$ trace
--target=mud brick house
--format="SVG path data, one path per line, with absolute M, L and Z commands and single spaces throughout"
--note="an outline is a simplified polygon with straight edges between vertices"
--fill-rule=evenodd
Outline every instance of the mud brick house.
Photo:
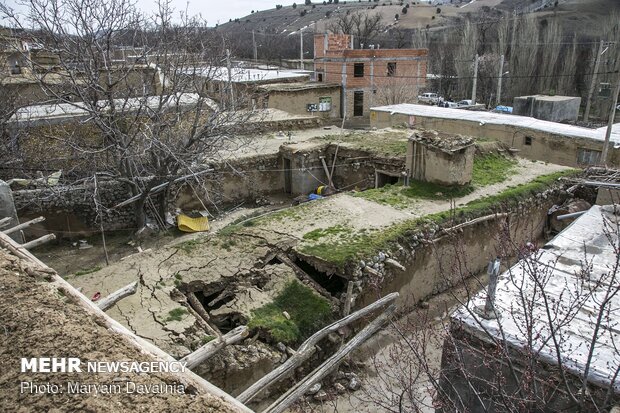
M 341 110 L 343 116 L 350 120 L 356 118 L 368 118 L 371 106 L 409 102 L 418 95 L 419 90 L 425 87 L 427 68 L 428 49 L 381 49 L 377 47 L 366 49 L 353 49 L 353 36 L 341 34 L 325 34 L 314 35 L 314 65 L 315 79 L 320 82 L 336 82 L 342 85 Z

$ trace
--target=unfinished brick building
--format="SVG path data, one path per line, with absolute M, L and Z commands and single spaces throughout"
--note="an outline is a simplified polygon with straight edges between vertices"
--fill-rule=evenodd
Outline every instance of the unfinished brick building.
M 381 49 L 377 48 L 361 49 L 353 49 L 353 38 L 348 34 L 315 34 L 314 41 L 314 68 L 316 80 L 320 82 L 336 82 L 342 84 L 341 112 L 347 119 L 368 117 L 370 107 L 378 105 L 412 102 L 421 89 L 425 87 L 428 49 Z

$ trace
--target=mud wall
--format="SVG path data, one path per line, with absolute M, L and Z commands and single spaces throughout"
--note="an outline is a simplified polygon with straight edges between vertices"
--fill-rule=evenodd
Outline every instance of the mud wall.
M 235 205 L 241 202 L 254 202 L 258 197 L 282 191 L 283 178 L 279 168 L 278 154 L 270 156 L 254 157 L 216 166 L 214 172 L 205 177 L 200 185 L 195 183 L 175 185 L 170 189 L 171 199 L 169 210 L 180 208 L 184 210 L 211 208 L 215 204 L 226 206 Z M 56 233 L 59 238 L 71 234 L 86 236 L 101 230 L 94 201 L 94 184 L 71 186 L 59 186 L 47 188 L 14 191 L 15 206 L 20 219 L 44 216 L 47 220 L 33 228 L 32 232 L 37 234 L 49 231 Z M 99 194 L 103 208 L 103 226 L 106 231 L 112 231 L 136 228 L 134 213 L 131 205 L 113 210 L 108 209 L 131 197 L 128 188 L 122 183 L 110 181 L 99 182 Z
M 519 150 L 519 156 L 533 160 L 548 162 L 571 167 L 579 167 L 578 156 L 581 150 L 602 151 L 604 142 L 590 139 L 571 137 L 508 125 L 487 124 L 466 120 L 437 118 L 399 114 L 391 114 L 387 112 L 371 111 L 371 125 L 380 128 L 395 126 L 411 126 L 419 128 L 492 139 L 502 142 L 511 147 Z M 608 165 L 613 166 L 620 166 L 620 150 L 611 146 L 609 150 Z
M 381 296 L 396 291 L 400 293 L 400 306 L 408 307 L 416 304 L 457 284 L 461 279 L 485 270 L 489 261 L 497 256 L 514 256 L 514 246 L 523 246 L 527 241 L 535 242 L 544 236 L 548 209 L 554 204 L 560 203 L 566 197 L 557 189 L 553 189 L 523 202 L 521 206 L 510 211 L 507 218 L 497 218 L 462 228 L 453 235 L 440 235 L 437 228 L 430 227 L 431 236 L 427 238 L 423 235 L 415 235 L 405 243 L 401 243 L 398 250 L 385 253 L 404 267 L 403 271 L 386 264 L 384 259 L 380 256 L 367 263 L 381 274 L 379 281 L 358 269 L 356 276 L 366 284 L 355 303 L 355 307 L 362 307 L 376 300 L 377 292 L 372 283 L 378 285 Z M 506 266 L 513 263 L 507 259 L 503 259 L 502 265 Z M 507 222 L 510 236 L 503 230 Z

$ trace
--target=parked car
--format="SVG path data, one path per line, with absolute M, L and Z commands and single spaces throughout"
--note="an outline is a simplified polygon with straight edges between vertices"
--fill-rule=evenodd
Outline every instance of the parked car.
M 457 106 L 460 107 L 465 107 L 474 106 L 473 101 L 474 100 L 470 100 L 466 99 L 467 100 L 462 100 L 458 102 L 457 101 Z
M 433 104 L 437 104 L 441 101 L 443 101 L 443 98 L 436 93 L 428 92 L 418 96 L 418 102 L 422 103 Z
M 513 107 L 501 105 L 497 105 L 499 106 L 496 106 L 494 111 L 496 112 L 505 113 L 512 113 L 513 111 Z
M 443 101 L 438 104 L 438 106 L 448 108 L 457 108 L 458 106 L 458 104 L 454 102 L 448 101 Z

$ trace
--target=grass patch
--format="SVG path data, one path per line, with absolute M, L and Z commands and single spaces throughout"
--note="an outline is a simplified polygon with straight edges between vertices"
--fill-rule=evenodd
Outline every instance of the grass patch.
M 180 321 L 182 320 L 184 315 L 188 313 L 186 309 L 182 307 L 179 307 L 169 311 L 168 316 L 165 321 L 167 322 L 174 321 Z
M 462 197 L 471 193 L 474 189 L 471 185 L 459 186 L 443 186 L 435 183 L 416 181 L 411 181 L 410 186 L 402 189 L 402 194 L 410 198 L 414 198 L 438 200 L 443 200 Z
M 301 246 L 300 251 L 306 254 L 315 256 L 342 268 L 349 262 L 374 255 L 381 250 L 385 250 L 412 231 L 423 230 L 430 224 L 442 224 L 453 216 L 457 222 L 491 213 L 503 205 L 520 201 L 545 190 L 556 182 L 558 178 L 578 174 L 578 170 L 571 169 L 541 176 L 527 183 L 505 190 L 498 194 L 478 199 L 471 202 L 452 211 L 445 211 L 406 221 L 393 225 L 385 230 L 369 232 L 362 234 L 357 234 L 347 239 L 343 242 L 329 242 Z
M 253 311 L 252 318 L 248 324 L 248 328 L 257 328 L 267 331 L 274 340 L 289 344 L 297 342 L 309 336 L 331 320 L 331 308 L 328 301 L 297 281 L 290 281 L 273 301 Z M 290 315 L 290 320 L 283 315 L 284 310 Z
M 88 269 L 83 269 L 75 272 L 74 276 L 80 276 L 96 272 L 102 269 L 102 267 L 100 266 L 96 266 Z
M 353 195 L 359 197 L 382 204 L 389 205 L 398 208 L 405 208 L 411 205 L 411 199 L 448 200 L 465 196 L 473 192 L 476 188 L 503 182 L 513 173 L 517 164 L 516 160 L 499 155 L 491 155 L 479 156 L 475 158 L 473 168 L 471 185 L 457 186 L 445 186 L 429 182 L 411 181 L 409 188 L 401 185 L 386 185 L 382 188 L 370 189 Z
M 329 135 L 313 138 L 312 141 L 342 142 L 350 144 L 358 149 L 365 150 L 370 152 L 394 156 L 402 156 L 406 155 L 408 143 L 408 131 L 400 132 L 368 133 L 349 133 L 342 135 Z
M 308 240 L 315 241 L 327 236 L 333 235 L 337 235 L 345 233 L 350 233 L 351 231 L 350 229 L 345 227 L 341 225 L 335 225 L 337 226 L 330 227 L 323 229 L 316 229 L 307 233 L 303 235 L 303 240 Z
M 479 156 L 475 158 L 473 167 L 472 184 L 480 187 L 499 183 L 505 181 L 513 173 L 518 162 L 514 159 L 499 155 L 491 154 L 492 155 Z
M 185 253 L 189 253 L 191 252 L 201 245 L 204 241 L 200 239 L 190 239 L 192 240 L 185 241 L 174 245 L 174 247 L 185 252 Z
M 378 203 L 391 206 L 397 208 L 404 208 L 410 205 L 411 201 L 409 198 L 402 193 L 403 186 L 388 184 L 380 188 L 370 189 L 360 192 L 353 193 L 352 196 L 363 198 Z
M 217 337 L 210 335 L 206 335 L 202 337 L 201 340 L 202 345 L 206 344 L 211 341 L 215 339 Z

